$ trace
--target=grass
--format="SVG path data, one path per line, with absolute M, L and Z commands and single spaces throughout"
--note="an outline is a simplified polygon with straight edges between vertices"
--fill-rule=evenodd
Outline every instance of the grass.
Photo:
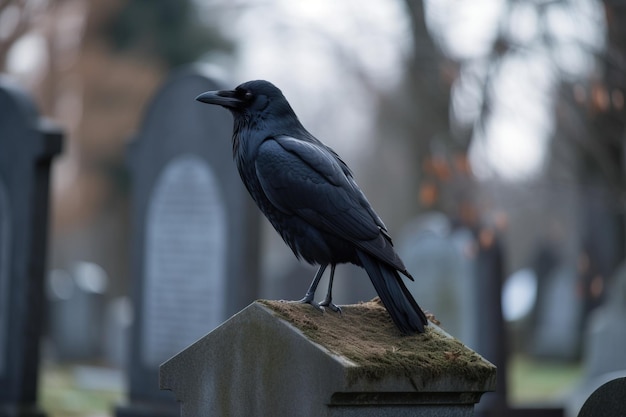
M 47 363 L 42 366 L 40 382 L 39 397 L 40 408 L 46 411 L 48 417 L 101 417 L 113 415 L 113 408 L 124 399 L 124 388 L 122 383 L 114 378 L 112 382 L 103 386 L 94 386 L 84 381 L 85 372 L 94 374 L 93 378 L 94 382 L 98 383 L 111 377 L 111 371 L 105 368 L 89 367 L 78 365 L 60 365 Z M 102 373 L 102 379 L 97 376 Z
M 509 385 L 509 398 L 511 405 L 516 406 L 534 404 L 558 403 L 561 398 L 581 380 L 583 373 L 582 365 L 578 363 L 540 361 L 521 355 L 516 355 L 510 360 L 508 377 Z

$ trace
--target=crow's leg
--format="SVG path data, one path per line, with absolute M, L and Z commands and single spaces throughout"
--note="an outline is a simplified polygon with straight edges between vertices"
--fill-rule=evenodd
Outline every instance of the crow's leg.
M 319 304 L 320 307 L 329 307 L 332 311 L 337 312 L 341 314 L 341 308 L 332 303 L 332 288 L 334 276 L 335 268 L 336 264 L 331 264 L 331 268 L 328 289 L 325 299 L 321 302 Z
M 317 287 L 322 276 L 328 264 L 321 264 L 314 278 L 305 295 L 301 300 L 295 301 L 295 303 L 306 303 L 311 305 L 318 310 L 323 311 L 325 310 L 320 306 L 314 302 L 314 297 Z M 333 267 L 334 270 L 334 264 Z

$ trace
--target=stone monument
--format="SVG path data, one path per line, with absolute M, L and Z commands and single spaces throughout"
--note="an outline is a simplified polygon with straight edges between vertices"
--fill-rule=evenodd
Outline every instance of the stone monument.
M 49 174 L 52 158 L 61 152 L 62 134 L 59 129 L 44 119 L 40 118 L 33 102 L 24 92 L 5 78 L 0 77 L 0 417 L 18 416 L 25 417 L 44 415 L 36 407 L 39 359 L 39 347 L 44 299 L 43 292 L 46 256 L 49 198 Z
M 589 380 L 604 374 L 616 371 L 626 371 L 626 262 L 618 270 L 609 286 L 608 296 L 606 302 L 591 313 L 585 333 L 584 340 L 584 351 L 583 362 L 585 366 L 585 378 Z
M 585 417 L 608 416 L 617 417 L 626 416 L 626 378 L 623 377 L 614 379 L 602 385 L 586 400 L 577 417 Z
M 158 371 L 159 365 L 216 327 L 228 317 L 255 299 L 257 294 L 257 245 L 258 215 L 230 157 L 232 120 L 221 109 L 202 106 L 193 99 L 200 93 L 220 87 L 198 68 L 187 68 L 172 75 L 156 95 L 149 106 L 140 133 L 130 147 L 129 162 L 132 180 L 133 222 L 132 265 L 134 320 L 129 366 L 130 403 L 117 409 L 117 416 L 175 416 L 176 404 L 172 395 L 158 390 Z
M 377 299 L 373 301 L 344 307 L 341 315 L 329 312 L 321 313 L 307 305 L 270 301 L 257 301 L 238 313 L 212 332 L 161 366 L 160 375 L 161 388 L 173 391 L 180 403 L 183 417 L 216 415 L 225 416 L 342 416 L 434 416 L 472 417 L 474 405 L 484 392 L 495 390 L 496 374 L 495 367 L 433 324 L 428 327 L 426 333 L 403 337 L 394 326 L 387 312 Z

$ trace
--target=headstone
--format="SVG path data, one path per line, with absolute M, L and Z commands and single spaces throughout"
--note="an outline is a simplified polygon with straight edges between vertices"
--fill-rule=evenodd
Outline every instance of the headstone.
M 473 309 L 474 305 L 473 300 L 467 296 L 471 292 L 474 281 L 474 275 L 461 245 L 457 244 L 452 234 L 450 221 L 444 214 L 431 212 L 418 217 L 407 226 L 397 245 L 400 255 L 409 271 L 417 277 L 415 282 L 407 282 L 407 286 L 418 300 L 425 300 L 425 308 L 434 315 L 444 329 L 469 346 L 475 341 L 475 330 Z
M 105 306 L 104 296 L 108 282 L 108 277 L 103 268 L 96 264 L 89 262 L 75 262 L 69 272 L 57 269 L 49 272 L 47 282 L 49 309 L 49 334 L 53 356 L 57 361 L 91 361 L 102 357 L 105 341 L 103 337 L 103 314 Z
M 626 264 L 624 264 L 618 270 L 608 289 L 608 297 L 606 302 L 591 313 L 584 338 L 584 353 L 583 360 L 585 368 L 585 378 L 590 379 L 614 371 L 626 371 Z
M 605 416 L 620 417 L 626 416 L 626 378 L 617 378 L 602 385 L 587 399 L 577 417 L 601 417 Z
M 504 249 L 502 242 L 495 228 L 488 226 L 484 226 L 478 231 L 475 284 L 473 293 L 476 306 L 476 319 L 481 324 L 477 326 L 476 351 L 478 352 L 498 368 L 496 392 L 487 394 L 480 403 L 478 410 L 482 413 L 494 415 L 506 415 L 507 403 L 507 374 L 508 350 L 506 332 L 503 316 L 501 298 L 505 264 Z
M 103 338 L 104 342 L 103 348 L 104 352 L 104 357 L 107 363 L 119 369 L 125 369 L 128 365 L 128 354 L 130 327 L 132 324 L 132 308 L 129 295 L 112 299 L 106 306 L 105 314 Z
M 567 392 L 563 402 L 565 413 L 564 415 L 568 417 L 574 417 L 578 416 L 584 404 L 591 395 L 603 385 L 613 380 L 626 378 L 626 370 L 622 371 L 619 371 L 607 373 L 590 379 L 583 379 L 572 389 Z
M 473 415 L 474 405 L 484 392 L 495 389 L 495 367 L 433 324 L 428 327 L 425 334 L 403 336 L 397 330 L 383 306 L 378 301 L 344 306 L 342 315 L 322 314 L 306 305 L 271 301 L 258 301 L 249 306 L 209 334 L 161 366 L 160 379 L 161 388 L 173 391 L 181 405 L 182 417 L 201 416 L 285 416 L 314 417 L 381 416 L 468 417 Z
M 460 287 L 463 292 L 463 298 L 461 312 L 464 316 L 462 320 L 463 327 L 458 336 L 460 340 L 472 349 L 476 349 L 478 342 L 478 329 L 481 324 L 478 312 L 478 306 L 473 296 L 478 281 L 477 274 L 477 244 L 475 234 L 472 230 L 466 227 L 458 227 L 451 233 L 451 240 L 452 244 L 461 255 L 461 261 L 460 274 L 461 278 Z
M 607 291 L 608 297 L 605 304 L 593 311 L 587 323 L 583 339 L 583 357 L 584 375 L 581 381 L 568 396 L 566 404 L 569 411 L 568 415 L 572 416 L 577 415 L 584 402 L 591 394 L 609 381 L 620 379 L 626 382 L 626 328 L 624 324 L 626 319 L 626 264 L 623 264 L 616 272 Z M 626 394 L 622 394 L 622 399 L 626 405 Z M 601 413 L 597 415 L 615 415 L 613 414 Z
M 132 178 L 133 211 L 132 216 L 134 237 L 132 258 L 134 320 L 129 365 L 130 404 L 117 410 L 117 416 L 176 415 L 176 405 L 172 394 L 158 390 L 158 369 L 159 365 L 203 336 L 257 297 L 257 242 L 258 214 L 241 181 L 231 157 L 232 119 L 223 109 L 201 106 L 193 99 L 201 92 L 218 89 L 218 85 L 199 69 L 189 68 L 174 74 L 159 91 L 148 108 L 140 133 L 131 146 L 129 161 Z
M 583 311 L 581 300 L 577 295 L 577 288 L 576 283 L 577 275 L 576 268 L 569 266 L 561 266 L 547 276 L 547 282 L 542 285 L 544 292 L 538 302 L 537 309 L 537 325 L 534 330 L 531 351 L 533 356 L 544 359 L 567 360 L 575 360 L 579 357 L 581 348 L 581 323 Z
M 5 78 L 0 77 L 0 416 L 40 416 L 44 414 L 36 409 L 39 357 L 39 346 L 44 300 L 43 294 L 48 222 L 49 192 L 49 171 L 52 158 L 61 151 L 62 135 L 59 129 L 39 117 L 33 102 L 26 94 Z

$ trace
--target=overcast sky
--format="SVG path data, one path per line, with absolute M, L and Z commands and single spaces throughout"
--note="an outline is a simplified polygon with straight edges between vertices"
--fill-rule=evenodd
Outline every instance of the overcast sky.
M 236 7 L 223 6 L 226 13 L 211 13 L 218 2 L 198 2 L 206 16 L 218 16 L 223 29 L 241 43 L 237 57 L 225 65 L 226 81 L 235 84 L 251 79 L 263 78 L 272 81 L 281 88 L 303 122 L 313 133 L 332 146 L 349 162 L 360 159 L 361 152 L 370 148 L 375 120 L 374 96 L 354 74 L 356 69 L 371 82 L 382 88 L 393 86 L 401 75 L 403 59 L 413 47 L 403 0 L 356 0 L 301 2 L 286 0 L 249 0 Z M 474 123 L 481 103 L 473 99 L 477 86 L 471 84 L 474 76 L 485 72 L 485 57 L 498 30 L 504 27 L 509 37 L 525 47 L 509 56 L 492 80 L 496 106 L 483 131 L 478 128 L 471 153 L 475 173 L 482 179 L 495 175 L 509 179 L 524 179 L 534 176 L 542 168 L 549 139 L 553 130 L 551 93 L 562 73 L 575 78 L 585 76 L 595 68 L 590 50 L 601 48 L 604 34 L 603 17 L 599 2 L 592 0 L 570 0 L 557 3 L 546 16 L 549 33 L 557 42 L 550 50 L 536 41 L 540 36 L 541 24 L 536 5 L 544 2 L 509 2 L 505 0 L 479 0 L 471 2 L 452 0 L 426 0 L 426 8 L 429 27 L 440 35 L 442 48 L 450 55 L 465 62 L 461 78 L 453 90 L 454 113 L 462 122 Z M 39 75 L 45 68 L 45 40 L 32 34 L 19 41 L 9 57 L 9 69 L 15 73 Z M 508 14 L 505 7 L 515 4 L 515 12 Z M 508 23 L 501 19 L 506 15 L 513 16 Z
M 302 2 L 277 0 L 248 3 L 256 5 L 238 12 L 237 17 L 227 21 L 232 33 L 237 33 L 241 42 L 236 69 L 231 75 L 235 83 L 254 78 L 266 78 L 281 88 L 303 121 L 314 133 L 334 147 L 349 160 L 370 144 L 375 119 L 371 93 L 363 89 L 351 72 L 356 66 L 381 87 L 392 86 L 400 77 L 404 58 L 413 46 L 403 0 L 369 0 L 366 7 L 359 0 Z M 542 168 L 550 136 L 553 131 L 552 112 L 552 92 L 561 73 L 581 78 L 594 69 L 590 51 L 575 45 L 582 43 L 594 50 L 601 46 L 603 37 L 602 12 L 597 2 L 590 0 L 570 0 L 546 15 L 550 35 L 558 41 L 552 49 L 540 47 L 541 22 L 534 2 L 518 2 L 510 22 L 501 21 L 509 4 L 506 0 L 483 0 L 472 2 L 449 0 L 427 0 L 426 9 L 429 27 L 441 35 L 441 47 L 450 55 L 465 62 L 464 72 L 480 73 L 494 38 L 504 24 L 509 37 L 525 47 L 510 56 L 493 79 L 496 107 L 484 130 L 477 129 L 471 156 L 476 174 L 481 178 L 495 176 L 513 180 L 531 178 Z M 472 124 L 482 103 L 471 101 L 473 85 L 462 78 L 454 88 L 455 115 Z

